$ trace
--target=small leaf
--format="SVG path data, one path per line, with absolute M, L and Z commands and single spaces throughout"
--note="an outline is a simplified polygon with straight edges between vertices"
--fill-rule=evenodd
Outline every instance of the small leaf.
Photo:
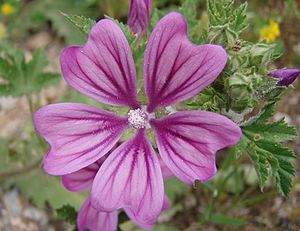
M 69 205 L 63 205 L 61 208 L 57 209 L 56 208 L 57 216 L 60 218 L 68 222 L 68 223 L 76 225 L 77 221 L 77 212 L 75 208 L 73 206 Z
M 75 15 L 69 14 L 67 14 L 62 12 L 60 13 L 64 16 L 77 28 L 85 35 L 88 35 L 92 27 L 95 25 L 96 21 L 86 17 L 82 16 Z

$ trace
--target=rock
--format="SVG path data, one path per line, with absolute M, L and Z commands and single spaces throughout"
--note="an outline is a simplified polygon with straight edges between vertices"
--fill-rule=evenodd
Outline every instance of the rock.
M 8 193 L 4 194 L 3 199 L 5 205 L 7 209 L 11 215 L 16 217 L 21 215 L 22 210 L 22 206 L 21 201 L 20 201 L 18 192 L 15 189 L 14 191 L 6 192 Z

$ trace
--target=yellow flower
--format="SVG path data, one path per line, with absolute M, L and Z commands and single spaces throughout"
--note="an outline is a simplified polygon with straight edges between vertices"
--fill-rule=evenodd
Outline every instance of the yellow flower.
M 5 3 L 1 6 L 1 10 L 2 14 L 7 15 L 8 15 L 12 14 L 14 10 L 13 6 L 9 3 Z
M 267 43 L 271 43 L 275 41 L 280 35 L 280 31 L 279 24 L 271 19 L 270 22 L 271 23 L 267 26 L 265 26 L 261 29 L 260 34 L 260 40 L 266 39 Z
M 6 26 L 2 23 L 0 23 L 0 41 L 7 37 L 7 31 Z

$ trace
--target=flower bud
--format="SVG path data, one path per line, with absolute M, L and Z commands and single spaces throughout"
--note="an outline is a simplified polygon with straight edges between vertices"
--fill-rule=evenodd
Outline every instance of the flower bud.
M 299 75 L 300 73 L 300 69 L 282 68 L 284 69 L 279 69 L 271 72 L 269 75 L 274 78 L 278 78 L 280 80 L 277 82 L 277 86 L 288 86 L 294 82 Z
M 130 9 L 128 19 L 128 24 L 134 34 L 136 34 L 139 36 L 146 32 L 149 24 L 151 11 L 151 0 L 131 0 L 130 7 Z

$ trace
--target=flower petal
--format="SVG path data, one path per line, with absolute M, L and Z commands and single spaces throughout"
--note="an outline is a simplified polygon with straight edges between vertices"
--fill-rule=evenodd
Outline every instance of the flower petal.
M 100 168 L 99 172 L 97 174 L 93 184 L 91 195 L 93 206 L 97 209 L 105 211 L 112 211 L 121 208 L 130 208 L 134 216 L 138 218 L 140 222 L 148 224 L 154 224 L 162 209 L 164 191 L 163 180 L 158 158 L 150 143 L 145 136 L 145 129 L 140 129 L 134 137 L 117 148 L 107 159 Z
M 124 208 L 125 211 L 128 216 L 132 221 L 133 222 L 138 226 L 142 228 L 147 230 L 151 230 L 153 227 L 154 223 L 151 224 L 143 223 L 143 221 L 140 221 L 138 217 L 135 216 L 134 212 L 129 208 Z M 162 212 L 170 208 L 170 201 L 169 199 L 165 194 L 164 198 L 162 210 L 161 212 Z
M 68 190 L 72 192 L 82 192 L 91 189 L 93 181 L 100 167 L 107 158 L 111 153 L 113 151 L 122 143 L 118 142 L 106 155 L 102 157 L 94 163 L 78 171 L 65 175 L 62 176 L 62 183 L 64 187 Z
M 99 169 L 103 162 L 107 157 L 105 156 L 101 158 L 96 162 L 80 170 L 70 174 L 64 175 L 62 177 L 62 183 L 67 190 L 74 192 L 82 192 L 87 190 L 91 188 L 92 186 L 93 181 Z
M 151 11 L 151 0 L 131 0 L 129 14 L 128 19 L 128 23 L 127 23 L 131 29 L 133 33 L 140 35 L 146 32 L 149 24 Z
M 150 122 L 155 131 L 158 148 L 161 156 L 164 162 L 174 174 L 176 176 L 186 183 L 193 184 L 195 180 L 206 181 L 212 178 L 216 174 L 215 153 L 219 150 L 237 143 L 242 135 L 240 127 L 229 119 L 221 115 L 215 113 L 204 111 L 188 111 L 186 112 L 178 112 L 170 115 L 160 120 L 152 119 Z
M 160 156 L 159 155 L 159 160 L 162 173 L 164 179 L 167 179 L 165 180 L 172 178 L 174 176 L 173 172 L 169 169 Z
M 36 129 L 47 141 L 52 146 L 44 160 L 44 168 L 47 173 L 54 175 L 65 175 L 79 170 L 93 163 L 110 151 L 120 138 L 127 125 L 127 118 L 119 117 L 110 112 L 105 111 L 98 108 L 82 104 L 70 103 L 61 103 L 46 106 L 38 110 L 35 114 L 34 121 Z
M 60 57 L 61 69 L 65 79 L 70 85 L 79 91 L 103 103 L 118 106 L 128 106 L 134 108 L 140 107 L 137 100 L 136 87 L 136 73 L 135 66 L 129 45 L 124 34 L 117 24 L 111 20 L 103 19 L 98 22 L 91 30 L 87 43 L 82 47 L 69 47 L 64 49 Z
M 194 45 L 188 40 L 187 33 L 187 26 L 183 16 L 178 13 L 171 13 L 160 20 L 152 33 L 146 48 L 144 62 L 144 73 L 145 91 L 149 99 L 148 112 L 154 111 L 156 107 L 164 107 L 187 99 L 195 95 L 214 81 L 221 72 L 226 64 L 227 60 L 227 56 L 226 52 L 221 46 L 213 45 Z
M 100 212 L 96 210 L 92 207 L 90 202 L 90 198 L 87 198 L 87 199 L 84 203 L 80 209 L 78 214 L 77 223 L 79 231 L 84 231 L 88 229 L 91 231 L 115 231 L 117 230 L 118 218 L 118 213 L 119 212 L 115 211 L 109 213 L 105 212 Z

